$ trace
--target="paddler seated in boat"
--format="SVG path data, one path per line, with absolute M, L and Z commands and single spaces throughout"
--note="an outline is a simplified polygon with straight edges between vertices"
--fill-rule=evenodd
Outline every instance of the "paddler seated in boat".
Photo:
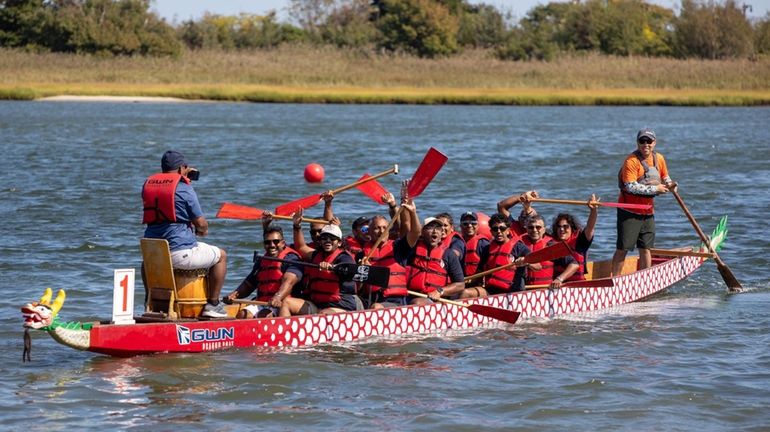
M 412 200 L 406 199 L 402 204 L 410 225 L 407 234 L 394 242 L 394 253 L 396 260 L 407 268 L 407 286 L 409 290 L 415 291 L 428 295 L 429 299 L 417 297 L 411 298 L 410 303 L 419 305 L 428 304 L 437 301 L 440 297 L 453 298 L 459 296 L 465 286 L 461 262 L 455 253 L 441 245 L 444 234 L 444 227 L 441 221 L 433 217 L 427 217 L 422 225 L 419 220 Z
M 525 227 L 528 232 L 519 239 L 533 252 L 540 250 L 554 243 L 552 238 L 546 232 L 544 219 L 539 215 L 535 214 L 527 218 Z M 531 264 L 527 265 L 526 280 L 526 285 L 550 285 L 553 279 L 553 261 L 545 261 L 538 263 Z
M 362 216 L 354 220 L 352 227 L 352 234 L 347 236 L 343 240 L 343 248 L 354 256 L 360 254 L 363 249 L 363 245 L 369 241 L 369 218 Z
M 516 195 L 512 195 L 497 203 L 498 213 L 505 215 L 508 219 L 510 224 L 512 237 L 519 237 L 526 234 L 526 219 L 530 216 L 534 214 L 531 207 L 532 199 L 538 197 L 537 191 L 531 190 Z M 522 209 L 517 219 L 512 216 L 510 209 L 518 203 L 522 203 Z
M 268 303 L 268 305 L 249 305 L 239 311 L 237 318 L 245 318 L 278 316 L 284 299 L 290 296 L 293 288 L 303 278 L 303 268 L 299 253 L 288 247 L 284 239 L 283 230 L 279 227 L 271 226 L 264 231 L 263 238 L 265 252 L 264 256 L 255 255 L 253 269 L 235 290 L 225 297 L 225 302 L 245 298 L 256 290 L 254 300 Z M 268 258 L 275 258 L 291 262 L 272 261 Z
M 333 224 L 339 225 L 340 223 L 339 219 L 334 216 L 332 206 L 333 194 L 331 190 L 325 192 L 321 195 L 324 202 L 324 210 L 323 215 L 320 219 L 328 221 Z M 306 245 L 316 250 L 318 247 L 318 239 L 322 229 L 328 224 L 316 222 L 312 222 L 309 229 L 311 242 Z M 304 235 L 302 234 L 301 225 L 299 230 L 295 229 L 293 232 L 293 242 L 290 246 L 296 250 L 299 250 L 298 243 L 305 245 Z M 263 219 L 268 216 L 272 219 L 272 215 L 266 211 L 263 215 Z
M 477 273 L 480 262 L 481 252 L 490 242 L 487 238 L 478 233 L 478 215 L 474 212 L 467 211 L 460 216 L 460 221 L 462 237 L 466 245 L 466 251 L 463 263 L 464 273 L 467 276 Z
M 599 201 L 593 193 L 587 204 L 589 208 L 589 215 L 585 229 L 581 226 L 580 221 L 570 213 L 560 213 L 554 219 L 552 225 L 552 236 L 557 240 L 564 240 L 572 250 L 570 255 L 554 260 L 554 277 L 550 284 L 550 288 L 560 288 L 566 282 L 585 280 L 587 253 L 592 244 L 598 215 Z
M 302 244 L 298 244 L 297 250 L 305 261 L 319 266 L 319 268 L 308 266 L 305 270 L 307 281 L 307 290 L 310 300 L 291 297 L 284 299 L 281 309 L 281 316 L 315 314 L 315 313 L 328 314 L 363 309 L 363 304 L 356 294 L 356 283 L 352 281 L 343 281 L 332 271 L 335 264 L 354 263 L 353 257 L 342 248 L 342 232 L 338 225 L 331 224 L 323 227 L 318 240 L 319 249 L 314 249 L 304 244 L 304 238 L 301 239 Z M 295 232 L 301 228 L 302 208 L 294 214 L 293 220 Z
M 148 224 L 143 237 L 165 239 L 169 244 L 173 268 L 192 270 L 199 269 L 208 269 L 208 283 L 207 302 L 202 311 L 202 316 L 218 318 L 228 315 L 219 300 L 227 270 L 226 254 L 223 249 L 198 241 L 196 236 L 208 236 L 208 222 L 204 216 L 196 193 L 190 182 L 198 178 L 198 171 L 190 166 L 184 156 L 180 152 L 169 150 L 163 154 L 161 161 L 161 172 L 150 176 L 145 182 L 142 190 L 143 208 L 143 223 Z
M 371 238 L 364 246 L 362 252 L 355 258 L 364 265 L 382 266 L 390 268 L 390 276 L 387 288 L 366 284 L 362 285 L 360 295 L 368 308 L 377 309 L 408 305 L 408 297 L 406 285 L 406 268 L 395 259 L 394 248 L 394 240 L 389 239 L 386 234 L 389 224 L 387 218 L 381 215 L 374 215 L 369 224 L 369 231 Z M 379 244 L 376 240 L 384 235 L 386 239 Z
M 445 213 L 441 213 L 434 216 L 442 223 L 443 231 L 442 246 L 447 249 L 450 250 L 457 255 L 461 263 L 464 262 L 466 251 L 466 244 L 462 237 L 454 228 L 452 215 Z
M 464 289 L 460 298 L 472 298 L 515 291 L 520 291 L 524 289 L 525 266 L 524 257 L 531 252 L 518 238 L 511 238 L 508 216 L 498 213 L 490 217 L 489 223 L 492 239 L 481 251 L 479 269 L 483 271 L 489 270 L 512 263 L 516 263 L 511 267 L 499 270 L 485 277 L 485 282 L 484 286 L 469 287 Z

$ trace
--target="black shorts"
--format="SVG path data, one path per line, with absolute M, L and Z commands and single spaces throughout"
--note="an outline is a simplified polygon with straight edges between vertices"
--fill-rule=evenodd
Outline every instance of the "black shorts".
M 654 247 L 655 235 L 655 226 L 654 215 L 643 215 L 632 213 L 618 208 L 617 213 L 617 237 L 616 248 L 619 250 L 632 251 L 635 247 L 643 249 L 649 249 Z
M 343 294 L 338 302 L 318 303 L 315 304 L 320 311 L 320 309 L 333 308 L 342 309 L 346 311 L 350 311 L 363 310 L 363 304 L 357 295 Z

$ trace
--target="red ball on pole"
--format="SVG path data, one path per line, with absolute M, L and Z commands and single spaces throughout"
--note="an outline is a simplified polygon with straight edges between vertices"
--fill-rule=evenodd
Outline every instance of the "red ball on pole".
M 305 167 L 304 172 L 304 177 L 307 182 L 312 183 L 319 183 L 323 181 L 325 173 L 324 174 L 324 169 L 320 164 L 316 163 L 310 163 Z

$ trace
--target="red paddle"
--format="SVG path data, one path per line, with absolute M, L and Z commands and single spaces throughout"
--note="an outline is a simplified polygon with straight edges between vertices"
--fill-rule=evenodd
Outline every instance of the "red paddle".
M 299 208 L 306 209 L 314 206 L 320 202 L 322 198 L 322 194 L 314 194 L 276 207 L 275 214 L 289 216 L 299 210 Z M 335 195 L 339 193 L 356 187 L 360 185 L 390 174 L 398 174 L 398 165 L 394 165 L 394 167 L 377 175 L 367 177 L 353 183 L 330 191 Z
M 649 210 L 652 206 L 648 204 L 635 204 L 629 203 L 607 202 L 603 202 L 599 201 L 595 203 L 600 206 L 622 208 L 628 209 L 645 210 Z M 539 202 L 560 204 L 575 205 L 587 205 L 588 201 L 571 200 L 560 199 L 533 198 L 533 202 Z
M 221 218 L 249 220 L 261 219 L 265 210 L 227 202 L 224 202 L 216 215 L 217 218 Z M 303 217 L 301 221 L 306 222 L 328 224 L 329 222 L 324 220 L 307 218 Z M 275 219 L 292 220 L 292 216 L 272 215 Z
M 524 257 L 524 262 L 530 264 L 553 260 L 570 254 L 572 249 L 563 241 L 560 242 L 531 253 Z M 514 265 L 514 262 L 483 271 L 466 277 L 465 280 L 466 283 L 474 279 L 485 276 L 510 267 Z
M 359 190 L 372 200 L 381 205 L 386 203 L 382 199 L 382 195 L 387 195 L 389 192 L 380 183 L 375 180 L 369 180 L 368 182 L 358 185 L 357 188 Z M 367 179 L 372 176 L 366 172 L 359 180 L 359 181 Z
M 521 312 L 489 306 L 477 304 L 467 304 L 442 298 L 437 301 L 448 304 L 465 308 L 474 313 L 509 323 L 514 324 L 518 319 Z M 424 298 L 428 298 L 427 295 L 419 292 L 411 291 L 407 291 L 410 295 Z
M 420 195 L 432 180 L 436 176 L 448 159 L 446 156 L 434 148 L 430 148 L 423 159 L 408 183 L 407 192 L 410 198 L 414 198 Z M 383 234 L 377 239 L 366 258 L 370 258 L 379 245 L 384 242 L 388 235 L 391 228 L 402 212 L 402 208 L 399 207 Z M 418 185 L 413 188 L 413 184 Z
M 428 151 L 409 182 L 407 191 L 411 199 L 421 194 L 447 161 L 448 157 L 436 149 L 431 147 Z

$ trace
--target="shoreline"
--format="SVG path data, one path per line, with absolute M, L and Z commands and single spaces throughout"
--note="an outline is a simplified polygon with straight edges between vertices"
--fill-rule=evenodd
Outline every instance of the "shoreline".
M 137 103 L 190 103 L 194 101 L 173 97 L 139 96 L 90 96 L 68 95 L 60 95 L 58 96 L 51 96 L 34 99 L 36 101 L 51 102 L 110 102 Z

